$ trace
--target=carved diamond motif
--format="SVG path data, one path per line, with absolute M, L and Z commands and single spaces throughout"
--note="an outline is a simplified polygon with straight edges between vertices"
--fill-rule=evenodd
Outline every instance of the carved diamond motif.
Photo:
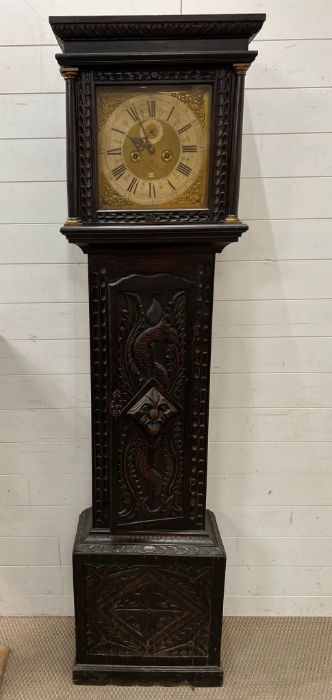
M 156 437 L 160 432 L 162 428 L 172 416 L 176 414 L 177 411 L 170 401 L 163 396 L 155 387 L 151 387 L 132 407 L 128 412 L 144 430 L 148 433 L 150 437 Z
M 86 596 L 88 601 L 87 612 L 87 641 L 89 653 L 126 656 L 161 657 L 207 656 L 211 621 L 209 611 L 211 602 L 213 579 L 211 566 L 166 566 L 161 563 L 157 566 L 111 565 L 89 565 L 85 567 Z

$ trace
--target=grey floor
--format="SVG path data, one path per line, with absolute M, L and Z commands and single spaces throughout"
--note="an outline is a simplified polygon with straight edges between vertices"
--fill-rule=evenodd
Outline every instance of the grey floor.
M 213 689 L 183 687 L 177 688 L 143 687 L 95 687 L 73 686 L 71 682 L 71 670 L 74 654 L 74 624 L 72 618 L 0 618 L 0 643 L 8 644 L 11 648 L 0 695 L 2 700 L 69 700 L 79 698 L 90 700 L 194 700 L 287 700 L 332 700 L 332 622 L 330 618 L 233 618 L 224 619 L 223 661 L 225 673 L 225 683 L 223 688 Z

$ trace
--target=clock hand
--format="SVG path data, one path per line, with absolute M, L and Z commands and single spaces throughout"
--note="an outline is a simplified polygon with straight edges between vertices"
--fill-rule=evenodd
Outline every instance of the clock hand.
M 151 154 L 155 152 L 155 150 L 150 142 L 146 131 L 141 120 L 142 119 L 139 119 L 139 123 L 142 129 L 145 136 L 146 141 L 147 145 L 146 147 L 149 153 L 151 153 Z
M 155 149 L 152 145 L 148 139 L 146 145 L 147 146 L 145 146 L 148 152 L 151 154 L 155 153 Z
M 154 147 L 151 145 L 147 138 L 144 139 L 139 137 L 134 137 L 128 136 L 128 137 L 133 143 L 139 152 L 145 149 L 150 153 L 153 154 L 155 151 Z
M 140 151 L 144 150 L 144 139 L 138 137 L 134 137 L 128 136 L 128 137 L 132 142 L 134 144 L 138 151 Z

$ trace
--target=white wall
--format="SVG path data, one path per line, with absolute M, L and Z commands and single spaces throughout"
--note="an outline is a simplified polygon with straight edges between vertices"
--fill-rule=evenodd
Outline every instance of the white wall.
M 327 615 L 332 613 L 332 233 L 331 219 L 332 157 L 332 5 L 328 0 L 223 0 L 222 12 L 267 12 L 268 19 L 255 44 L 260 56 L 247 75 L 243 169 L 240 212 L 251 230 L 218 258 L 215 292 L 208 499 L 217 514 L 228 554 L 226 613 L 250 615 Z M 58 231 L 66 215 L 64 85 L 54 59 L 56 47 L 46 19 L 49 14 L 109 14 L 110 0 L 0 0 L 0 241 L 0 613 L 5 614 L 72 614 L 71 549 L 79 511 L 90 501 L 88 334 L 86 262 L 79 250 L 68 245 Z M 121 13 L 153 13 L 157 7 L 153 0 L 122 0 Z M 200 0 L 183 0 L 182 12 L 195 13 L 203 9 Z M 168 0 L 158 11 L 180 13 L 180 0 Z M 205 0 L 205 12 L 220 12 L 220 1 Z

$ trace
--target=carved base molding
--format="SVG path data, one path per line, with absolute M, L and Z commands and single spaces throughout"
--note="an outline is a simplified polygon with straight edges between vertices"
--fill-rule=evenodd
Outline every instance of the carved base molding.
M 219 687 L 223 685 L 223 671 L 221 666 L 216 668 L 203 666 L 201 667 L 192 666 L 170 669 L 160 666 L 142 668 L 135 666 L 129 666 L 123 667 L 119 666 L 84 664 L 75 664 L 73 672 L 73 681 L 75 684 L 88 685 L 121 685 L 125 686 L 138 685 L 147 686 L 151 685 L 172 686 L 189 685 L 195 687 Z
M 199 533 L 167 533 L 164 538 L 162 532 L 138 534 L 132 533 L 112 539 L 109 535 L 91 532 L 91 508 L 81 514 L 73 553 L 77 650 L 73 678 L 76 684 L 110 684 L 177 685 L 181 683 L 200 686 L 221 686 L 223 677 L 220 662 L 220 648 L 226 556 L 213 513 L 207 511 L 206 528 Z

